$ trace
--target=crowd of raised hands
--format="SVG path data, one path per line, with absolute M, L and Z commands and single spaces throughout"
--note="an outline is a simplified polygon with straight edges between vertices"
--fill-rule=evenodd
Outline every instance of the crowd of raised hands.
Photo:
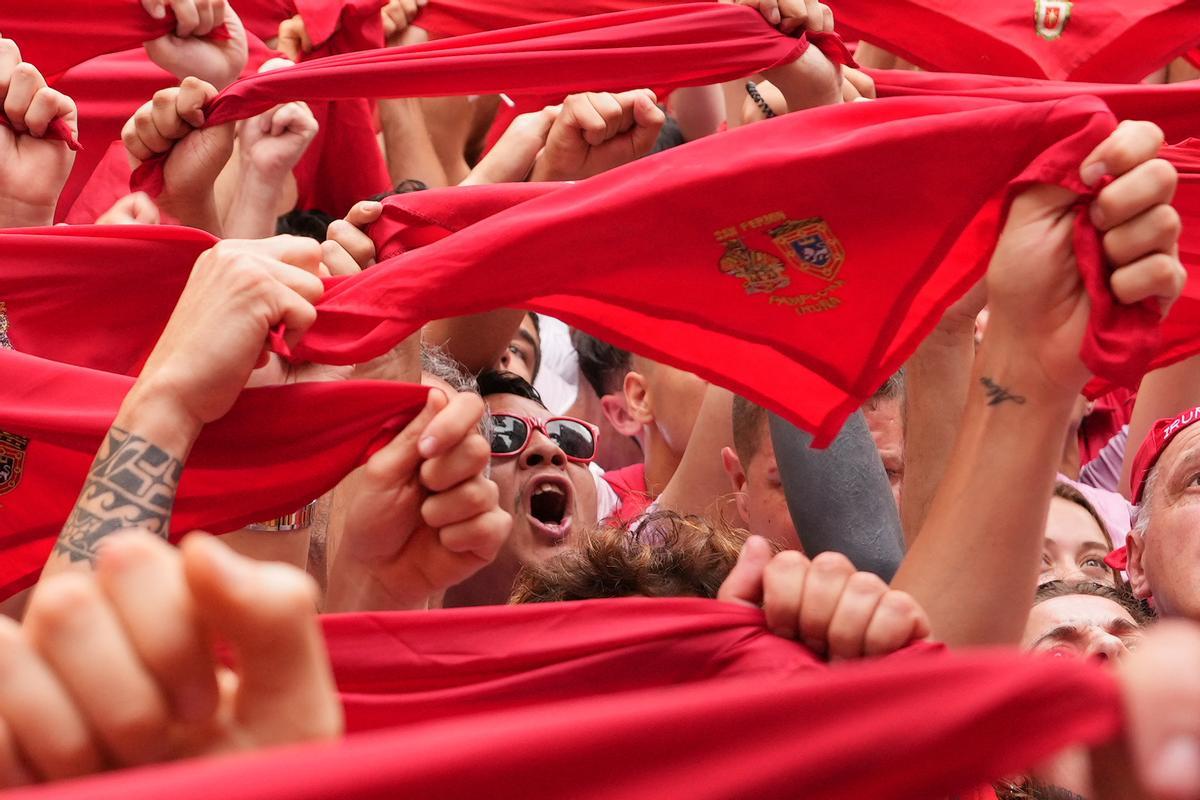
M 881 501 L 905 551 L 891 575 L 857 569 L 854 547 L 815 553 L 789 513 L 794 476 L 780 475 L 785 451 L 764 410 L 675 366 L 624 350 L 538 314 L 505 308 L 430 323 L 379 358 L 350 366 L 297 362 L 283 358 L 274 330 L 293 348 L 317 321 L 327 288 L 383 261 L 370 234 L 398 192 L 509 183 L 586 181 L 671 147 L 793 112 L 875 98 L 873 79 L 809 46 L 798 59 L 728 85 L 579 93 L 513 118 L 483 153 L 482 136 L 509 97 L 379 99 L 372 110 L 394 192 L 360 200 L 341 218 L 303 206 L 297 166 L 329 128 L 321 104 L 290 101 L 238 122 L 205 125 L 214 99 L 248 69 L 248 36 L 231 0 L 141 0 L 146 15 L 176 20 L 170 33 L 144 43 L 145 57 L 176 78 L 134 110 L 120 132 L 124 171 L 163 167 L 158 191 L 123 193 L 93 224 L 197 227 L 220 240 L 198 257 L 173 312 L 123 401 L 36 586 L 2 602 L 0 621 L 0 787 L 54 781 L 118 768 L 341 736 L 342 715 L 319 615 L 498 605 L 540 594 L 557 599 L 696 594 L 762 611 L 763 627 L 833 666 L 921 647 L 997 645 L 1095 659 L 1114 672 L 1123 696 L 1124 731 L 1083 766 L 1049 768 L 1050 781 L 1087 797 L 1200 797 L 1200 628 L 1200 595 L 1182 558 L 1195 485 L 1186 419 L 1162 437 L 1151 426 L 1200 404 L 1200 364 L 1187 360 L 1147 375 L 1120 443 L 1114 480 L 1091 488 L 1136 513 L 1133 529 L 1113 530 L 1094 495 L 1075 489 L 1097 465 L 1079 463 L 1078 438 L 1090 373 L 1080 357 L 1092 307 L 1076 258 L 1077 214 L 1087 214 L 1098 233 L 1113 302 L 1167 313 L 1184 290 L 1175 166 L 1158 156 L 1165 137 L 1151 122 L 1122 121 L 1076 169 L 1089 198 L 1055 185 L 1028 184 L 1010 200 L 984 279 L 946 312 L 896 379 L 861 410 L 869 464 L 849 467 L 856 478 L 822 510 L 833 526 L 848 507 Z M 335 486 L 295 515 L 215 535 L 173 529 L 171 510 L 195 442 L 251 388 L 326 381 L 397 381 L 429 387 L 425 407 Z M 20 42 L 0 37 L 0 229 L 52 226 L 75 161 L 81 119 L 75 103 L 21 57 Z M 834 33 L 836 8 L 811 0 L 737 0 L 785 35 Z M 300 13 L 282 20 L 259 73 L 321 56 Z M 427 0 L 390 0 L 378 9 L 387 47 L 407 47 L 430 39 L 420 25 Z M 859 59 L 896 67 L 896 58 L 862 42 Z M 664 533 L 684 523 L 704 533 L 690 544 Z M 1102 563 L 1127 537 L 1128 567 Z M 1154 451 L 1147 465 L 1138 446 L 1147 434 Z

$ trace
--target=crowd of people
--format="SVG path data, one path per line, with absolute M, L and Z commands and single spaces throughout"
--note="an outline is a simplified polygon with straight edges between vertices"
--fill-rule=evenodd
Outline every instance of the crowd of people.
M 1030 151 L 965 239 L 986 241 L 975 265 L 948 277 L 927 325 L 913 318 L 902 360 L 876 346 L 863 375 L 901 364 L 886 380 L 848 390 L 832 442 L 799 413 L 809 389 L 760 381 L 774 360 L 691 362 L 604 315 L 623 295 L 588 296 L 601 311 L 574 318 L 556 283 L 581 267 L 565 249 L 527 307 L 507 308 L 509 293 L 447 283 L 436 290 L 482 297 L 472 314 L 427 321 L 368 360 L 322 364 L 296 355 L 310 330 L 386 337 L 322 303 L 373 274 L 422 275 L 422 252 L 496 215 L 537 217 L 558 185 L 597 185 L 618 193 L 626 176 L 672 181 L 666 170 L 706 170 L 698 143 L 796 124 L 796 153 L 856 141 L 839 117 L 908 101 L 875 98 L 885 76 L 931 70 L 840 24 L 837 2 L 732 0 L 768 38 L 799 43 L 791 57 L 721 84 L 617 75 L 587 92 L 404 97 L 402 82 L 347 101 L 318 92 L 278 103 L 261 77 L 388 47 L 436 62 L 438 0 L 331 0 L 283 12 L 260 0 L 104 0 L 95 11 L 161 31 L 138 48 L 44 66 L 32 59 L 70 18 L 29 25 L 29 12 L 0 9 L 0 227 L 13 235 L 90 236 L 96 251 L 127 238 L 202 248 L 177 295 L 153 300 L 174 309 L 134 367 L 86 477 L 53 462 L 62 439 L 18 424 L 0 424 L 0 563 L 31 541 L 44 568 L 0 599 L 0 788 L 52 782 L 68 798 L 158 790 L 137 780 L 147 767 L 332 740 L 344 747 L 385 725 L 361 698 L 375 692 L 430 715 L 415 722 L 397 711 L 394 728 L 494 710 L 564 700 L 521 728 L 530 748 L 544 726 L 592 719 L 564 702 L 610 696 L 612 713 L 636 713 L 646 738 L 689 740 L 692 716 L 642 703 L 686 684 L 715 744 L 647 767 L 612 743 L 575 796 L 660 793 L 667 774 L 680 795 L 856 797 L 863 775 L 925 760 L 934 765 L 885 797 L 1200 798 L 1200 335 L 1165 361 L 1148 357 L 1194 266 L 1179 244 L 1191 218 L 1173 205 L 1185 165 L 1159 155 L 1169 139 L 1154 121 L 1090 117 L 1080 158 Z M 205 437 L 251 393 L 321 383 L 421 387 L 418 405 L 376 435 L 338 475 L 289 476 L 318 490 L 285 514 L 266 493 L 255 521 L 192 532 L 171 519 Z M 763 300 L 760 310 L 869 331 L 882 324 L 838 298 L 838 269 L 857 262 L 861 281 L 916 314 L 916 291 L 887 284 L 888 263 L 867 263 L 820 218 L 789 219 L 766 208 L 731 208 L 707 269 L 727 281 L 684 321 L 664 302 L 639 325 L 698 325 L 735 294 Z M 802 749 L 770 784 L 752 775 L 704 783 L 723 764 L 726 714 L 734 731 L 772 714 L 803 737 L 831 737 L 848 755 L 818 781 Z M 1065 39 L 1088 13 L 1122 18 L 1130 4 L 1012 0 L 1031 41 Z M 35 479 L 79 493 L 52 542 L 13 521 Z M 23 253 L 0 229 L 0 357 L 27 355 L 10 276 Z M 338 749 L 308 750 L 310 784 L 268 769 L 258 796 L 355 795 L 320 768 Z M 1173 27 L 1177 48 L 1135 89 L 1200 80 L 1184 51 L 1200 42 L 1200 16 Z M 228 122 L 217 114 L 227 87 L 258 75 L 265 109 Z M 224 448 L 203 465 L 253 490 L 262 454 Z M 450 756 L 438 795 L 466 796 L 489 775 L 479 761 Z M 921 152 L 945 193 L 982 166 Z M 140 337 L 146 325 L 115 317 L 94 328 L 95 351 Z M 723 683 L 747 673 L 766 706 L 731 709 Z M 659 3 L 561 4 L 553 19 L 658 7 Z M 614 638 L 652 620 L 651 598 L 675 626 L 635 645 Z M 909 251 L 891 223 L 864 215 L 858 235 Z M 17 367 L 4 381 L 35 404 L 51 383 Z M 810 197 L 840 197 L 840 185 L 793 182 L 796 218 Z M 101 92 L 86 71 L 119 61 L 139 67 Z M 830 692 L 811 718 L 798 716 L 787 688 Z M 562 231 L 574 248 L 614 247 L 610 231 Z M 1099 362 L 1140 370 L 1126 386 L 1091 380 Z M 1052 715 L 1039 738 L 1008 726 L 1032 708 Z M 853 729 L 878 711 L 895 753 Z M 115 107 L 125 121 L 97 146 L 84 135 Z M 657 292 L 653 251 L 633 250 L 637 272 Z M 214 773 L 183 772 L 180 785 L 221 792 Z M 507 262 L 488 282 L 517 283 L 533 265 Z M 555 794 L 533 777 L 495 794 Z M 956 680 L 937 678 L 942 667 L 980 678 L 967 698 Z M 809 350 L 835 352 L 845 327 L 831 327 Z M 963 751 L 994 750 L 995 761 L 946 752 L 953 730 Z M 620 676 L 584 680 L 621 651 Z M 928 218 L 954 244 L 966 222 Z M 939 690 L 980 708 L 929 707 Z M 69 280 L 46 274 L 42 294 L 71 293 Z M 356 679 L 347 659 L 393 666 Z M 399 773 L 379 797 L 420 787 Z M 896 206 L 925 202 L 880 182 Z M 687 638 L 702 629 L 716 638 L 709 654 Z M 880 681 L 886 703 L 851 680 Z M 750 640 L 771 655 L 733 657 Z M 404 301 L 380 282 L 379 305 Z M 98 773 L 126 783 L 76 784 Z M 841 390 L 833 371 L 803 365 Z M 968 106 L 921 119 L 932 127 Z M 1078 708 L 1105 706 L 1104 725 Z M 524 27 L 503 44 L 519 55 Z M 203 499 L 218 521 L 222 496 Z

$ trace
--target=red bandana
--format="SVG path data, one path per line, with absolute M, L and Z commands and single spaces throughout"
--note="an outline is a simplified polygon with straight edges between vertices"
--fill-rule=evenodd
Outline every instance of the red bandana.
M 1109 671 L 1080 659 L 1033 658 L 1002 650 L 950 653 L 919 645 L 883 659 L 819 667 L 799 644 L 766 633 L 761 612 L 711 600 L 626 598 L 613 600 L 413 613 L 334 615 L 321 618 L 351 727 L 375 727 L 345 740 L 160 765 L 14 792 L 14 799 L 71 800 L 119 795 L 125 800 L 198 800 L 218 794 L 226 800 L 301 800 L 400 797 L 568 797 L 589 800 L 680 796 L 708 800 L 733 797 L 882 798 L 912 800 L 961 794 L 986 780 L 1017 772 L 1073 743 L 1096 744 L 1116 735 L 1121 718 L 1119 690 Z
M 965 3 L 959 0 L 838 0 L 835 9 L 839 29 L 882 47 L 927 70 L 1087 81 L 1138 82 L 1200 42 L 1200 5 L 1188 0 L 1090 0 L 1083 2 L 1064 0 L 993 0 Z

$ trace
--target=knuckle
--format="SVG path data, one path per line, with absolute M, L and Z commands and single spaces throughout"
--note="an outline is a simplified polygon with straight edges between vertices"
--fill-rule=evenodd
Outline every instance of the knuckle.
M 31 601 L 26 617 L 26 624 L 39 640 L 58 635 L 73 629 L 81 618 L 80 611 L 95 607 L 101 600 L 96 584 L 90 576 L 77 573 L 63 573 L 51 577 L 38 586 Z
M 865 595 L 883 595 L 887 590 L 887 586 L 883 580 L 873 573 L 865 572 L 855 572 L 849 578 L 846 585 L 847 591 Z
M 145 741 L 156 735 L 166 726 L 166 713 L 161 702 L 155 702 L 154 697 L 148 696 L 116 705 L 106 713 L 104 724 L 107 739 L 130 742 L 140 742 Z
M 816 555 L 812 560 L 812 567 L 822 572 L 832 573 L 837 572 L 854 572 L 853 566 L 849 559 L 843 554 L 835 551 L 825 551 Z

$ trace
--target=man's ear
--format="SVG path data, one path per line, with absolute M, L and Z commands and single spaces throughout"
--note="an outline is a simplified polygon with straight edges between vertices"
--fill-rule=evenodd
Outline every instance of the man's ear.
M 602 412 L 613 429 L 618 433 L 625 436 L 636 437 L 642 433 L 642 425 L 632 416 L 626 403 L 625 395 L 621 392 L 613 392 L 599 398 Z
M 730 481 L 736 507 L 744 525 L 749 526 L 750 522 L 749 518 L 748 497 L 745 490 L 747 481 L 744 469 L 736 452 L 731 447 L 725 446 L 721 451 L 722 465 Z
M 1126 570 L 1128 575 L 1131 589 L 1136 598 L 1143 599 L 1151 598 L 1152 594 L 1146 575 L 1143 564 L 1145 549 L 1141 534 L 1131 531 L 1127 538 L 1126 544 L 1128 557 Z
M 644 374 L 634 371 L 629 371 L 625 377 L 623 387 L 624 401 L 627 409 L 633 420 L 640 426 L 653 425 L 655 418 L 648 380 Z

